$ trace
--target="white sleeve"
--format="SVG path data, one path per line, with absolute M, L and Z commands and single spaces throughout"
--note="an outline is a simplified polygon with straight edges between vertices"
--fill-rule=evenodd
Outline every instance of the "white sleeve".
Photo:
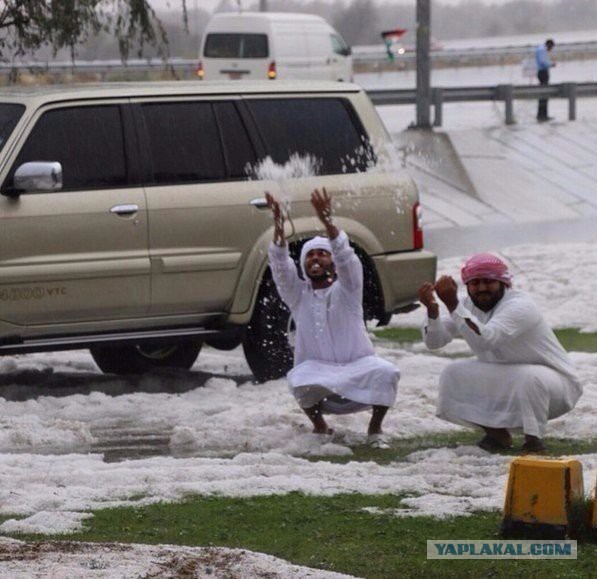
M 281 247 L 271 242 L 268 251 L 269 263 L 273 278 L 280 296 L 287 306 L 292 310 L 294 309 L 300 299 L 302 287 L 302 283 L 298 275 L 296 266 L 289 254 L 288 246 Z
M 512 300 L 503 306 L 486 324 L 482 324 L 461 302 L 451 314 L 451 317 L 459 332 L 470 346 L 478 350 L 490 350 L 499 346 L 535 326 L 541 319 L 541 315 L 534 303 L 529 299 Z M 465 320 L 469 319 L 479 330 L 479 334 L 469 327 Z
M 422 333 L 424 342 L 427 347 L 432 350 L 438 349 L 448 344 L 457 335 L 458 331 L 456 325 L 450 317 L 442 316 L 436 319 L 428 318 L 427 319 L 422 329 Z
M 361 262 L 353 249 L 350 245 L 348 236 L 344 231 L 340 231 L 337 237 L 330 241 L 334 263 L 337 275 L 337 282 L 346 290 L 348 294 L 353 295 L 358 298 L 359 304 L 362 300 L 363 284 L 363 267 Z

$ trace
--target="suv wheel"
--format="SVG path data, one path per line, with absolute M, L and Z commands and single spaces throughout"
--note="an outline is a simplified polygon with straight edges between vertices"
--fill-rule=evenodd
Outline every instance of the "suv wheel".
M 260 289 L 254 312 L 243 341 L 243 349 L 248 364 L 258 382 L 262 382 L 283 377 L 293 366 L 293 353 L 288 340 L 288 331 L 290 314 L 288 309 L 279 297 L 273 279 L 264 279 Z
M 91 354 L 99 368 L 105 373 L 120 374 L 141 374 L 157 368 L 163 368 L 167 367 L 174 368 L 190 369 L 196 360 L 202 347 L 202 341 L 182 342 L 168 344 L 144 344 L 113 346 L 95 346 L 90 349 Z

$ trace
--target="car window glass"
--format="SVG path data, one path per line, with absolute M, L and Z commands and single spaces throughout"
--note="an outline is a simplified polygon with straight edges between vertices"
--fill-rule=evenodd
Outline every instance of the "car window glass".
M 48 111 L 40 117 L 20 152 L 7 180 L 8 188 L 12 187 L 12 179 L 17 168 L 23 163 L 37 161 L 56 161 L 62 163 L 63 191 L 123 187 L 127 185 L 127 169 L 120 106 L 89 106 L 67 108 Z
M 223 102 L 214 104 L 214 108 L 219 128 L 222 136 L 223 148 L 227 169 L 228 177 L 235 178 L 245 178 L 257 161 L 256 155 L 252 144 L 247 133 L 243 122 L 233 102 Z
M 0 103 L 0 150 L 1 150 L 26 108 L 22 105 Z
M 263 34 L 231 33 L 212 33 L 207 35 L 204 51 L 204 56 L 211 58 L 267 58 L 269 53 L 267 35 Z
M 346 44 L 342 38 L 335 34 L 333 34 L 329 37 L 331 37 L 332 49 L 334 53 L 345 56 L 349 55 L 350 53 L 349 47 Z
M 319 166 L 319 174 L 353 173 L 366 170 L 374 160 L 364 131 L 349 111 L 348 104 L 341 99 L 321 98 L 300 99 L 292 98 L 288 99 L 247 100 L 267 147 L 268 153 L 277 164 L 285 164 L 294 153 L 301 156 L 310 155 L 316 158 Z
M 153 184 L 168 184 L 220 180 L 225 178 L 225 170 L 219 134 L 211 104 L 206 102 L 178 102 L 174 103 L 150 103 L 142 105 L 149 141 L 153 172 Z

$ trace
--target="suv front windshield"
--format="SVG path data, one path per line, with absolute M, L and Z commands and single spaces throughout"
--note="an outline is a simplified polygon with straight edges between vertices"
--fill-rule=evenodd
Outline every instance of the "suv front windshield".
M 267 58 L 269 53 L 267 35 L 263 34 L 231 33 L 212 33 L 207 36 L 204 53 L 204 57 L 217 58 L 238 58 L 242 59 L 255 58 Z
M 25 106 L 16 104 L 0 103 L 0 152 L 25 110 Z

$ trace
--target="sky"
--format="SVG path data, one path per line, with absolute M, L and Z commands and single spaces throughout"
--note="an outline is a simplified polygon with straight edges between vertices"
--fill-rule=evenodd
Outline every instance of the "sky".
M 212 11 L 219 4 L 221 0 L 187 0 L 187 7 L 190 9 L 197 7 L 207 11 Z M 158 10 L 178 10 L 180 6 L 180 0 L 150 0 L 152 5 Z M 387 3 L 404 4 L 410 1 L 414 4 L 417 0 L 376 0 L 380 3 Z M 442 0 L 438 2 L 431 0 L 433 7 L 433 3 L 452 4 L 459 4 L 467 2 L 469 0 Z M 513 0 L 484 0 L 486 4 L 504 4 Z M 241 3 L 246 6 L 254 2 L 250 0 L 241 0 Z M 539 0 L 543 3 L 547 4 L 553 2 L 553 0 Z

